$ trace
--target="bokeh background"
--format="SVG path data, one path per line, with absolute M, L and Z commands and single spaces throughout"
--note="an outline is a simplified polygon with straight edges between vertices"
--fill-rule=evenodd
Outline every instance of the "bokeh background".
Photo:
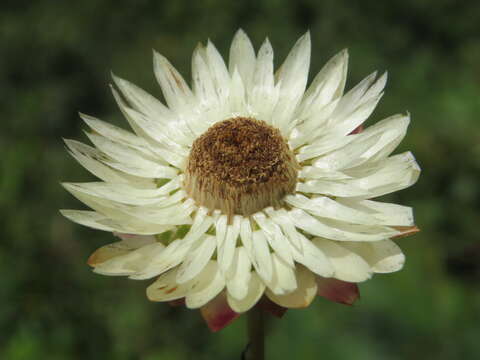
M 77 1 L 2 1 L 0 8 L 0 208 L 0 358 L 8 360 L 33 359 L 171 360 L 194 359 L 238 359 L 246 343 L 243 318 L 216 335 L 209 332 L 198 312 L 147 301 L 144 292 L 148 282 L 105 277 L 91 273 L 85 262 L 91 251 L 113 240 L 109 234 L 84 228 L 61 217 L 57 209 L 83 207 L 60 187 L 59 181 L 86 181 L 94 179 L 65 152 L 62 137 L 85 140 L 77 110 L 126 126 L 109 92 L 110 69 L 161 97 L 151 69 L 151 48 L 155 48 L 170 59 L 188 79 L 190 75 L 190 56 L 197 42 L 211 38 L 225 57 L 233 35 L 240 26 L 250 35 L 257 49 L 267 35 L 273 43 L 278 66 L 296 39 L 309 28 L 313 39 L 312 77 L 334 53 L 349 47 L 351 60 L 347 88 L 374 70 L 390 70 L 387 92 L 369 123 L 395 113 L 409 111 L 413 115 L 409 133 L 398 151 L 412 150 L 424 170 L 418 184 L 387 199 L 414 207 L 421 234 L 400 241 L 408 259 L 403 272 L 377 277 L 361 286 L 362 299 L 352 308 L 318 298 L 309 309 L 288 312 L 283 320 L 272 319 L 268 340 L 269 359 L 352 359 L 361 360 L 438 359 L 477 359 L 480 351 L 480 249 L 478 233 L 480 194 L 479 189 L 480 155 L 480 1 L 431 0 L 371 1 L 326 0 L 206 1 L 89 0 Z

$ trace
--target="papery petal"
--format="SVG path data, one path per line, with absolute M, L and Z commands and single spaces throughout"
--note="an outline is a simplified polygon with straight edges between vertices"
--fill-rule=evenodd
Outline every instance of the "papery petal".
M 208 303 L 200 308 L 200 311 L 203 317 L 211 331 L 216 332 L 222 329 L 227 326 L 235 320 L 241 315 L 233 311 L 228 304 L 225 293 L 223 292 L 218 295 L 212 300 Z
M 391 240 L 385 240 L 380 242 L 370 243 L 342 243 L 342 246 L 361 256 L 364 260 L 368 262 L 374 272 L 379 273 L 388 273 L 398 271 L 402 268 L 405 262 L 405 256 L 400 248 Z
M 316 280 L 318 290 L 317 294 L 328 299 L 329 300 L 347 305 L 353 305 L 360 297 L 359 289 L 356 283 L 347 282 L 332 278 L 317 277 Z
M 235 298 L 239 300 L 243 299 L 247 296 L 251 274 L 251 262 L 246 251 L 244 247 L 236 247 L 234 256 L 233 263 L 226 275 L 226 283 L 228 294 Z
M 248 291 L 245 297 L 241 299 L 237 299 L 227 293 L 227 299 L 230 306 L 233 310 L 239 313 L 245 312 L 249 310 L 256 304 L 263 294 L 265 289 L 265 285 L 256 273 L 252 271 L 248 287 Z
M 295 124 L 292 118 L 297 106 L 302 98 L 307 82 L 310 62 L 311 46 L 310 34 L 308 32 L 298 40 L 284 62 L 278 70 L 276 74 L 276 82 L 279 86 L 279 99 L 273 111 L 271 119 L 271 124 L 279 129 L 285 137 L 289 134 L 290 130 Z
M 202 307 L 218 295 L 225 287 L 225 278 L 219 269 L 216 261 L 210 261 L 200 275 L 196 278 L 200 285 L 195 286 L 186 296 L 186 306 L 192 309 Z
M 255 70 L 256 57 L 253 46 L 250 40 L 243 30 L 239 29 L 235 35 L 231 45 L 229 59 L 229 70 L 231 75 L 233 75 L 236 68 L 240 75 L 244 85 L 248 90 Z
M 312 242 L 327 255 L 335 270 L 334 277 L 343 281 L 356 282 L 360 282 L 371 278 L 373 271 L 369 263 L 362 257 L 356 253 L 336 242 L 324 239 L 316 238 Z
M 299 266 L 296 272 L 297 282 L 297 289 L 289 294 L 283 295 L 277 295 L 268 290 L 267 289 L 266 293 L 270 300 L 283 307 L 290 308 L 301 308 L 308 307 L 315 297 L 317 292 L 317 285 L 313 273 L 303 267 Z
M 151 262 L 152 258 L 163 251 L 165 247 L 163 244 L 156 242 L 144 246 L 119 256 L 110 256 L 106 261 L 98 262 L 100 260 L 105 260 L 105 249 L 99 254 L 94 253 L 93 258 L 89 259 L 89 262 L 94 263 L 94 272 L 105 275 L 114 276 L 122 276 L 131 275 L 143 270 Z
M 182 111 L 182 108 L 192 103 L 193 99 L 193 94 L 183 78 L 165 57 L 154 51 L 154 70 L 156 78 L 162 89 L 163 94 L 170 108 L 176 111 Z

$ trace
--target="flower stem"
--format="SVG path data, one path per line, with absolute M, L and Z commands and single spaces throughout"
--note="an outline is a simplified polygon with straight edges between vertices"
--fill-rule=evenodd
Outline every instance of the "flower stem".
M 246 360 L 265 360 L 265 347 L 264 343 L 265 338 L 264 319 L 263 309 L 257 305 L 247 312 L 247 323 L 249 343 L 248 348 L 246 352 Z

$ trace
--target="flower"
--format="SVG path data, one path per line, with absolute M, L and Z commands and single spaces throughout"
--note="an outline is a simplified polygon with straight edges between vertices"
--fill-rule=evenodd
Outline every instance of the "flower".
M 147 297 L 152 301 L 183 302 L 190 308 L 199 308 L 212 329 L 217 330 L 259 302 L 274 313 L 279 313 L 278 308 L 299 308 L 308 306 L 317 294 L 349 305 L 358 298 L 357 283 L 367 280 L 375 273 L 387 273 L 401 270 L 405 256 L 392 239 L 416 232 L 411 208 L 370 199 L 408 187 L 417 180 L 420 170 L 411 152 L 390 156 L 406 133 L 410 115 L 394 115 L 364 129 L 362 125 L 373 111 L 382 96 L 387 77 L 371 74 L 344 95 L 348 56 L 346 49 L 333 57 L 318 74 L 306 90 L 311 46 L 309 33 L 299 39 L 278 71 L 274 75 L 272 47 L 267 38 L 256 55 L 248 36 L 240 29 L 231 44 L 228 68 L 212 42 L 196 47 L 192 61 L 192 90 L 165 57 L 154 52 L 154 70 L 168 107 L 135 85 L 114 75 L 113 94 L 133 133 L 86 115 L 80 115 L 92 131 L 86 133 L 95 148 L 73 140 L 65 140 L 71 155 L 102 182 L 64 183 L 65 188 L 94 211 L 62 210 L 63 215 L 79 224 L 113 233 L 122 239 L 95 251 L 87 261 L 98 274 L 127 276 L 131 279 L 156 279 L 147 289 Z

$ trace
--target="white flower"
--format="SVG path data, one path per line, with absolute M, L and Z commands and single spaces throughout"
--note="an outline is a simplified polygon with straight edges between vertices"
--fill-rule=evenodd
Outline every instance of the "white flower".
M 272 47 L 267 39 L 256 55 L 250 41 L 243 31 L 238 31 L 231 45 L 228 68 L 212 43 L 195 48 L 192 61 L 192 90 L 164 56 L 154 53 L 154 70 L 168 107 L 130 82 L 114 76 L 113 95 L 134 133 L 82 114 L 82 118 L 92 130 L 87 135 L 95 148 L 73 140 L 65 141 L 73 157 L 103 182 L 65 183 L 66 189 L 95 211 L 62 210 L 66 217 L 85 226 L 117 233 L 123 240 L 98 249 L 89 260 L 95 272 L 107 275 L 122 275 L 134 279 L 159 278 L 147 288 L 147 296 L 153 301 L 170 301 L 183 298 L 189 308 L 206 307 L 214 299 L 226 299 L 230 308 L 239 313 L 249 310 L 264 295 L 282 307 L 303 307 L 309 304 L 328 278 L 355 283 L 369 279 L 373 273 L 389 273 L 403 268 L 404 254 L 391 239 L 415 231 L 411 207 L 369 200 L 408 187 L 417 180 L 420 170 L 411 152 L 390 156 L 405 135 L 409 121 L 409 115 L 396 115 L 380 121 L 361 132 L 356 131 L 371 114 L 382 96 L 387 77 L 371 74 L 344 95 L 348 55 L 344 50 L 330 60 L 306 89 L 310 59 L 310 37 L 308 33 L 299 39 L 279 70 L 274 75 Z

